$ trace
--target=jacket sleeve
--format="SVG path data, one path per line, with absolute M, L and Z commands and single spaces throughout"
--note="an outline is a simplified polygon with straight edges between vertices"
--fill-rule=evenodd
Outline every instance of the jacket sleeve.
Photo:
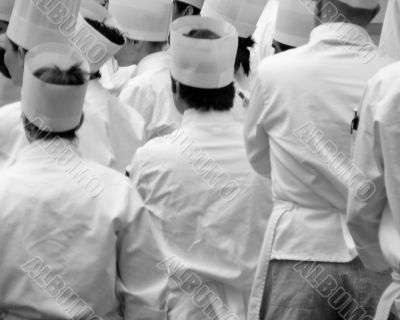
M 256 76 L 254 83 L 250 99 L 250 104 L 244 127 L 244 132 L 247 154 L 251 165 L 255 171 L 266 178 L 270 178 L 271 174 L 269 138 L 263 127 L 263 119 L 266 107 L 266 101 L 260 79 Z
M 377 89 L 372 84 L 367 90 L 362 103 L 360 125 L 358 132 L 354 153 L 354 164 L 362 173 L 366 180 L 356 188 L 350 191 L 348 203 L 348 226 L 355 242 L 357 250 L 365 266 L 369 269 L 375 271 L 383 271 L 389 268 L 385 260 L 379 242 L 379 228 L 382 214 L 387 202 L 384 177 L 384 163 L 382 145 L 381 127 L 374 117 L 374 111 L 379 99 Z
M 132 190 L 132 196 L 130 202 L 130 219 L 119 236 L 118 253 L 118 268 L 121 281 L 121 288 L 124 304 L 124 319 L 135 320 L 167 320 L 167 306 L 168 278 L 159 266 L 161 262 L 166 261 L 162 254 L 160 248 L 156 230 L 153 225 L 148 211 L 144 207 L 140 197 L 135 190 Z

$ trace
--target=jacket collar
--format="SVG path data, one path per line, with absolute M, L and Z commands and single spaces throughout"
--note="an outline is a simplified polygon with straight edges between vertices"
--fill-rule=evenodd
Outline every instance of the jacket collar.
M 170 63 L 170 56 L 168 52 L 169 51 L 161 51 L 149 55 L 142 59 L 139 63 L 137 67 L 136 73 L 136 77 L 144 73 L 156 73 L 163 70 L 167 68 L 169 69 Z
M 366 47 L 375 47 L 375 46 L 366 29 L 360 26 L 351 23 L 338 22 L 334 23 L 325 23 L 315 28 L 312 32 L 310 38 L 310 43 L 314 43 L 324 41 L 329 41 L 335 43 L 339 45 L 350 45 Z
M 183 113 L 182 128 L 192 123 L 200 123 L 207 124 L 205 123 L 217 124 L 230 123 L 234 123 L 235 121 L 231 112 L 229 111 L 206 111 L 202 112 L 195 109 L 188 109 Z

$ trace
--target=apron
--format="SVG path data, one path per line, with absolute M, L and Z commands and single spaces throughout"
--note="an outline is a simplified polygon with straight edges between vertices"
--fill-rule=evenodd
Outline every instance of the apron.
M 294 209 L 295 205 L 288 203 L 275 205 L 275 206 L 270 217 L 265 235 L 264 241 L 262 246 L 260 259 L 258 264 L 259 268 L 257 270 L 253 287 L 249 306 L 249 310 L 247 320 L 259 320 L 259 315 L 261 308 L 262 301 L 270 263 L 271 259 L 276 230 L 279 222 L 281 218 L 286 212 Z

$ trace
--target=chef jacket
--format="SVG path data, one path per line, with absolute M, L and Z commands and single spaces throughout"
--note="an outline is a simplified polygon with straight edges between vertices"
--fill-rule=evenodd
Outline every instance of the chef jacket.
M 167 279 L 156 265 L 164 259 L 161 255 L 149 216 L 139 195 L 131 188 L 128 180 L 118 172 L 81 158 L 75 145 L 67 140 L 57 139 L 49 141 L 36 141 L 19 151 L 16 163 L 11 167 L 0 172 L 0 270 L 0 313 L 5 311 L 30 319 L 74 319 L 79 317 L 91 319 L 166 319 L 165 302 Z
M 165 51 L 161 51 L 147 56 L 141 60 L 137 67 L 136 74 L 126 85 L 119 96 L 121 101 L 129 105 L 142 115 L 145 121 L 145 136 L 144 141 L 147 141 L 155 137 L 172 132 L 179 127 L 182 117 L 176 108 L 173 99 L 171 86 L 170 63 L 171 59 L 169 53 Z
M 242 134 L 242 124 L 235 121 L 231 112 L 202 112 L 191 109 L 184 112 L 182 128 L 165 137 L 154 139 L 138 150 L 132 165 L 132 181 L 147 206 L 152 212 L 152 219 L 162 237 L 164 256 L 173 257 L 183 265 L 188 273 L 196 275 L 226 304 L 239 319 L 245 319 L 247 310 L 248 301 L 267 220 L 272 208 L 270 186 L 267 180 L 257 175 L 248 164 Z M 168 305 L 170 319 L 205 319 L 206 317 L 196 305 L 191 302 L 192 296 L 188 296 L 172 285 Z
M 350 125 L 354 109 L 358 106 L 368 80 L 383 67 L 391 63 L 391 59 L 378 51 L 365 29 L 353 24 L 331 23 L 321 25 L 313 30 L 310 41 L 307 45 L 267 58 L 262 62 L 257 74 L 245 127 L 245 136 L 249 160 L 255 170 L 264 176 L 271 176 L 274 207 L 270 220 L 270 229 L 266 234 L 250 304 L 249 319 L 258 319 L 260 307 L 270 260 L 316 261 L 337 263 L 352 261 L 357 255 L 353 241 L 346 226 L 345 216 L 348 191 L 347 176 L 342 172 L 349 172 L 343 163 L 350 163 L 350 148 L 351 144 Z

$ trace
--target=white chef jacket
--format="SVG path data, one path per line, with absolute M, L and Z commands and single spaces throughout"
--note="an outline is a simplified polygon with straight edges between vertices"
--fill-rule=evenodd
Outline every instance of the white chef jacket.
M 255 51 L 255 60 L 257 64 L 262 61 L 265 57 L 273 55 L 275 50 L 272 46 L 274 35 L 275 28 L 279 5 L 279 0 L 269 0 L 258 22 L 256 30 L 253 36 L 256 42 Z
M 20 100 L 21 94 L 20 95 L 21 89 L 21 88 L 17 86 L 14 85 L 10 79 L 8 79 L 1 74 L 0 75 L 0 107 Z
M 100 69 L 101 77 L 100 82 L 102 86 L 115 96 L 119 96 L 122 89 L 132 77 L 134 77 L 136 70 L 136 65 L 125 67 L 119 67 L 117 62 L 113 57 Z
M 270 185 L 253 171 L 248 163 L 242 133 L 242 124 L 234 120 L 231 112 L 200 112 L 190 108 L 184 114 L 181 128 L 170 135 L 152 140 L 137 151 L 132 168 L 132 180 L 147 206 L 153 213 L 152 218 L 163 239 L 165 255 L 174 257 L 186 266 L 188 270 L 201 278 L 240 319 L 245 319 L 247 306 L 266 223 L 272 207 Z M 170 319 L 202 319 L 207 318 L 192 301 L 192 296 L 186 296 L 182 291 L 171 289 L 168 309 Z
M 103 165 L 125 173 L 126 167 L 130 162 L 137 148 L 142 144 L 144 123 L 142 117 L 134 110 L 120 102 L 102 87 L 97 80 L 90 80 L 83 110 L 85 115 L 85 119 L 81 128 L 78 132 L 78 136 L 80 144 L 79 148 L 84 158 L 92 160 Z M 0 121 L 2 124 L 0 127 L 0 170 L 13 164 L 16 158 L 16 152 L 22 147 L 28 144 L 26 139 L 21 120 L 21 107 L 19 102 L 14 104 L 8 105 L 0 108 Z
M 0 270 L 0 309 L 31 319 L 73 319 L 73 306 L 81 298 L 77 310 L 91 310 L 103 319 L 166 319 L 165 299 L 167 279 L 157 267 L 158 262 L 164 259 L 161 255 L 148 214 L 139 195 L 132 189 L 128 180 L 119 173 L 95 163 L 81 159 L 75 146 L 69 141 L 60 139 L 56 142 L 37 141 L 19 151 L 16 164 L 0 173 Z M 97 185 L 90 182 L 93 178 Z
M 386 14 L 383 25 L 380 43 L 380 47 L 383 51 L 395 59 L 400 60 L 400 0 L 389 0 L 387 8 Z
M 392 214 L 395 228 L 400 232 L 400 200 L 398 195 L 400 179 L 400 165 L 398 161 L 400 153 L 398 146 L 400 131 L 397 121 L 399 114 L 400 93 L 399 89 L 400 81 L 400 63 L 396 63 L 382 70 L 370 81 L 363 100 L 360 117 L 360 124 L 355 147 L 354 162 L 373 183 L 377 189 L 368 202 L 358 198 L 356 193 L 351 192 L 349 196 L 348 217 L 350 229 L 356 244 L 360 257 L 368 268 L 379 271 L 385 270 L 388 266 L 383 256 L 379 241 L 379 228 L 384 208 L 388 205 Z
M 122 90 L 120 96 L 120 100 L 129 105 L 141 114 L 145 121 L 145 141 L 161 135 L 170 133 L 179 127 L 182 117 L 176 108 L 173 99 L 171 86 L 170 63 L 170 55 L 166 50 L 149 55 L 140 61 L 137 68 L 136 74 L 126 85 Z
M 375 47 L 366 30 L 355 25 L 340 23 L 322 25 L 313 30 L 309 44 L 265 59 L 259 68 L 251 98 L 248 116 L 245 125 L 245 137 L 249 159 L 254 169 L 262 175 L 272 177 L 274 209 L 271 219 L 270 229 L 266 234 L 266 238 L 252 296 L 249 319 L 258 319 L 260 305 L 270 259 L 333 262 L 349 262 L 357 256 L 354 245 L 345 223 L 345 217 L 348 189 L 335 171 L 331 169 L 332 163 L 328 161 L 340 154 L 345 158 L 350 158 L 351 137 L 350 130 L 350 123 L 353 118 L 353 111 L 358 105 L 368 80 L 380 69 L 393 61 L 384 55 Z M 314 130 L 305 134 L 305 142 L 310 141 L 309 146 L 301 141 L 301 129 L 308 125 L 314 126 Z M 329 148 L 325 145 L 315 145 L 315 141 L 322 140 L 327 142 L 332 141 Z M 348 33 L 337 33 L 344 28 L 348 28 Z M 358 57 L 369 57 L 368 61 Z M 321 133 L 316 140 L 318 129 Z

